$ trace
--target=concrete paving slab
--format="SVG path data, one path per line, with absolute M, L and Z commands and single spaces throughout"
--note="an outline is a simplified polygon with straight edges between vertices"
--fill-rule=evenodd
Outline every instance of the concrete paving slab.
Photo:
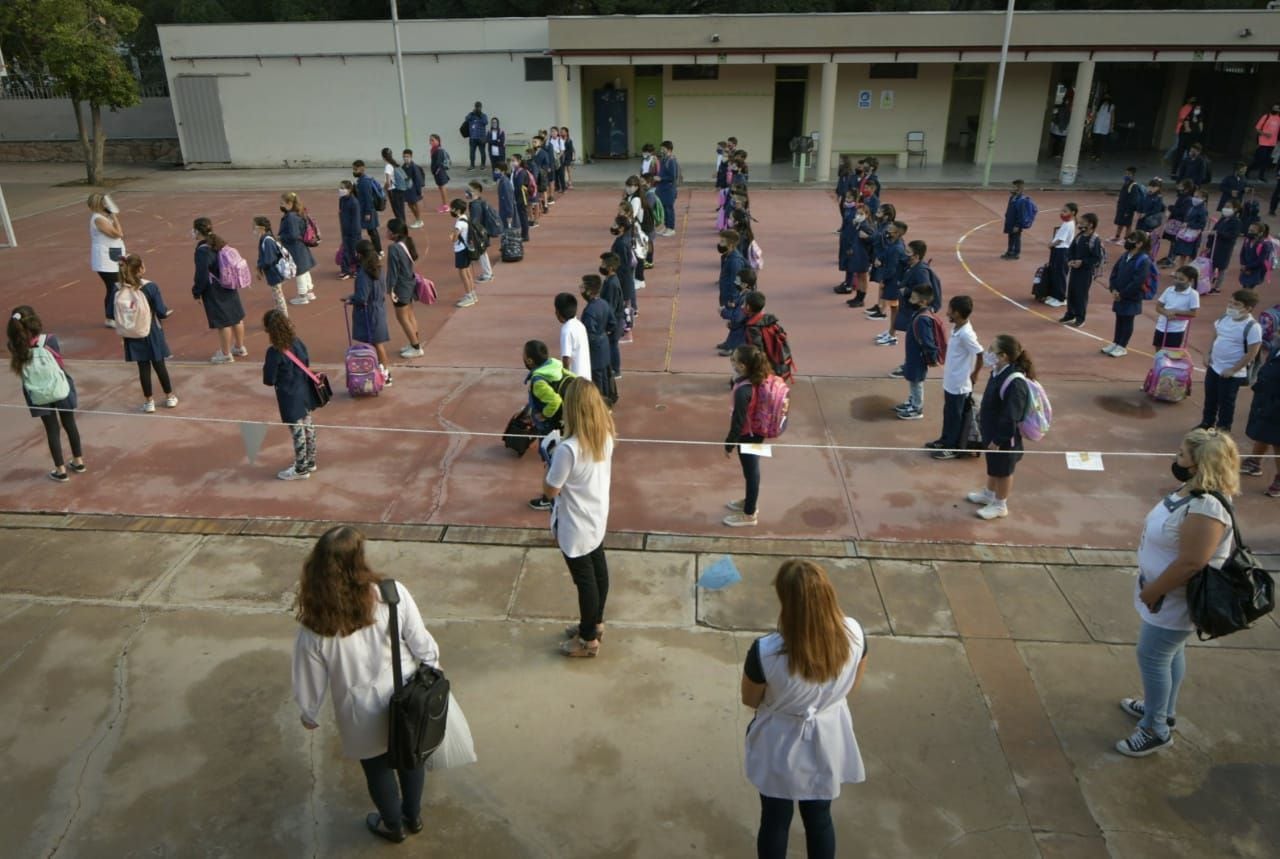
M 414 595 L 424 619 L 506 619 L 514 599 L 516 585 L 525 556 L 525 549 L 509 546 L 468 546 L 433 543 L 370 541 L 366 544 L 366 556 L 371 567 L 383 575 L 402 581 Z M 298 570 L 305 555 L 298 558 Z
M 610 587 L 605 614 L 607 624 L 612 622 L 679 627 L 693 626 L 697 621 L 694 591 L 694 557 L 669 553 L 612 551 L 607 553 L 610 576 Z M 562 554 L 556 549 L 527 549 L 510 617 L 532 619 L 561 618 L 572 620 L 577 618 L 577 596 Z
M 1280 744 L 1270 732 L 1256 730 L 1267 720 L 1272 709 L 1258 693 L 1258 678 L 1269 672 L 1272 658 L 1268 653 L 1199 649 L 1188 655 L 1188 670 L 1179 699 L 1175 746 L 1147 760 L 1133 761 L 1114 752 L 1113 744 L 1133 730 L 1133 720 L 1116 706 L 1120 697 L 1142 693 L 1132 647 L 1025 643 L 1019 647 L 1095 818 L 1106 835 L 1114 856 L 1163 857 L 1172 842 L 1186 842 L 1172 855 L 1199 855 L 1272 856 L 1280 837 L 1280 826 L 1266 799 L 1280 789 Z
M 960 636 L 967 638 L 1010 638 L 1009 631 L 983 575 L 981 565 L 974 563 L 940 562 L 933 565 L 952 613 L 954 624 Z
M 1123 568 L 1078 566 L 1050 568 L 1054 580 L 1093 639 L 1099 642 L 1114 643 L 1135 643 L 1140 621 L 1133 607 L 1133 590 L 1137 574 L 1136 568 Z
M 742 575 L 743 581 L 718 590 L 697 589 L 698 623 L 718 629 L 766 631 L 777 629 L 778 601 L 772 584 L 781 562 L 780 558 L 754 555 L 730 555 L 731 559 Z M 891 631 L 869 563 L 863 559 L 811 558 L 826 569 L 835 587 L 843 610 L 858 620 L 868 634 L 884 634 Z M 698 558 L 697 576 L 724 556 L 719 554 L 700 554 Z
M 651 550 L 731 554 L 747 548 L 752 555 L 776 555 L 790 557 L 840 558 L 847 555 L 847 542 L 839 540 L 753 539 L 745 545 L 741 538 L 727 536 L 719 537 L 673 534 L 650 534 L 645 545 Z
M 167 605 L 220 605 L 286 609 L 292 605 L 302 565 L 314 542 L 309 539 L 291 539 L 260 537 L 204 537 L 176 571 L 158 590 L 154 600 Z
M 1089 641 L 1090 637 L 1071 605 L 1063 595 L 1046 567 L 1041 565 L 1009 564 L 982 564 L 982 572 L 1012 637 L 1018 640 Z
M 925 543 L 913 541 L 890 541 L 860 540 L 856 543 L 857 554 L 862 557 L 907 560 L 934 560 L 984 562 L 1030 563 L 1073 563 L 1068 549 L 1049 546 L 1021 546 L 984 543 Z
M 958 635 L 947 597 L 932 565 L 892 560 L 872 560 L 871 566 L 887 612 L 889 622 L 895 635 L 954 636 Z
M 136 600 L 171 569 L 181 558 L 195 547 L 200 538 L 195 536 L 162 536 L 99 532 L 82 533 L 29 529 L 8 529 L 0 532 L 0 591 L 121 600 Z

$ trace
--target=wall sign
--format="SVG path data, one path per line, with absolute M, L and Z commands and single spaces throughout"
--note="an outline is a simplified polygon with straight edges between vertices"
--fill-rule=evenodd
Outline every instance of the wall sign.
M 857 102 L 859 109 L 868 109 L 871 107 L 872 99 L 872 91 L 868 90 L 859 90 Z
M 885 110 L 891 110 L 894 108 L 895 98 L 894 90 L 882 90 L 880 97 L 880 109 Z

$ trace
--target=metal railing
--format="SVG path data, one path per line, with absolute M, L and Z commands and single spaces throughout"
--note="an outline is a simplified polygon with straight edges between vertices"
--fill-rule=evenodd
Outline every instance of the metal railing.
M 12 74 L 0 79 L 0 100 L 48 100 L 65 98 L 58 90 L 55 83 L 46 79 L 36 79 Z M 162 77 L 158 79 L 150 79 L 140 83 L 140 95 L 144 98 L 166 98 L 170 95 L 167 80 Z

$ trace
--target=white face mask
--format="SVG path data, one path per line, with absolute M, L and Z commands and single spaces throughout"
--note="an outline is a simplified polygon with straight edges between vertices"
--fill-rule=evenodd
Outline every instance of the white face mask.
M 1228 314 L 1234 321 L 1242 321 L 1246 319 L 1249 314 L 1247 310 L 1241 310 L 1229 309 Z
M 1222 210 L 1223 217 L 1232 217 L 1235 213 L 1234 209 L 1227 207 Z
M 998 356 L 993 350 L 987 350 L 984 354 L 984 364 L 986 367 L 995 368 L 998 362 Z
M 341 188 L 339 190 L 338 188 L 338 193 L 339 197 L 343 197 L 347 195 L 347 189 Z

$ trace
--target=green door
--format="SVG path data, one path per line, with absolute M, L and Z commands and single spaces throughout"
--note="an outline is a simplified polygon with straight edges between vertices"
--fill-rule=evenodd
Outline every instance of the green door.
M 651 143 L 655 148 L 662 142 L 662 85 L 663 81 L 662 66 L 637 66 L 636 71 L 633 102 L 634 118 L 634 135 L 632 142 L 633 153 L 638 154 L 644 144 Z

